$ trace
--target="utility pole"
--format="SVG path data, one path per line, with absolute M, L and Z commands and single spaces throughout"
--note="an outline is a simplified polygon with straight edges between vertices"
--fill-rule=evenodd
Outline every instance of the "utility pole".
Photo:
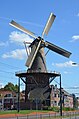
M 19 112 L 20 108 L 20 77 L 18 80 L 18 102 L 17 109 L 18 107 L 17 111 Z
M 60 116 L 62 116 L 62 95 L 61 84 L 61 73 L 60 75 Z

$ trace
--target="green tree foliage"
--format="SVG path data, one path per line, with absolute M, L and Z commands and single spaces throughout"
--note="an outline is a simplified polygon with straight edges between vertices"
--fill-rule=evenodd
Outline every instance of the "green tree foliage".
M 18 92 L 18 85 L 15 85 L 10 82 L 8 84 L 4 86 L 4 90 L 15 91 L 13 92 Z

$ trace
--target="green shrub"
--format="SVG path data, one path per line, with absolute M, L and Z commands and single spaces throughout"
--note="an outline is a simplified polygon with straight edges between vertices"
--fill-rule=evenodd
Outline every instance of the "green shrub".
M 62 110 L 65 111 L 73 111 L 75 109 L 68 107 L 63 107 Z
M 59 112 L 59 107 L 48 107 L 49 112 L 50 111 Z

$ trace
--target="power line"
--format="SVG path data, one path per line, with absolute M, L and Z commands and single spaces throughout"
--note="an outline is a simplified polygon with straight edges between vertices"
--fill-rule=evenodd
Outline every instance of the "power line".
M 5 78 L 9 79 L 12 78 L 10 79 L 14 79 L 18 78 L 14 75 L 0 75 L 0 78 L 3 78 L 7 79 Z
M 9 67 L 11 67 L 15 69 L 15 68 L 18 69 L 20 68 L 15 66 L 14 66 L 4 63 L 0 61 L 0 64 L 7 65 Z
M 0 19 L 7 20 L 12 20 L 10 18 L 4 17 L 0 17 Z
M 60 85 L 60 83 L 55 80 L 53 81 Z
M 66 88 L 65 86 L 65 89 L 79 89 L 79 87 L 68 87 Z
M 17 78 L 12 76 L 8 75 L 10 76 L 2 75 L 4 76 L 0 76 L 0 82 L 13 82 L 18 81 L 15 79 Z M 8 80 L 7 81 L 7 79 L 8 79 Z
M 13 72 L 9 72 L 2 70 L 0 70 L 0 72 L 6 73 L 15 74 Z
M 31 22 L 18 20 L 16 19 L 14 19 L 18 22 L 20 22 L 24 24 L 28 24 L 33 26 L 42 27 L 44 26 L 42 25 Z M 6 20 L 7 21 L 11 21 L 13 18 L 4 17 L 0 17 L 0 19 Z

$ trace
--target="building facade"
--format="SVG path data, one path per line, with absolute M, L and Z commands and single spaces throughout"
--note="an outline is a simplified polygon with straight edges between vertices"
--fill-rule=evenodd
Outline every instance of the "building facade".
M 0 90 L 0 110 L 9 109 L 17 109 L 18 99 L 18 94 L 12 91 L 8 91 Z M 53 86 L 55 85 L 51 85 L 50 101 L 50 106 L 53 107 L 59 107 L 60 105 L 60 90 L 61 89 L 57 88 L 57 85 Z M 73 108 L 73 96 L 66 91 L 62 88 L 61 91 L 62 89 L 62 107 L 68 107 Z M 29 105 L 29 101 L 27 101 L 25 104 L 25 93 L 20 93 L 20 109 L 24 109 L 24 106 L 26 110 L 26 104 L 27 102 L 28 108 L 29 109 L 31 109 L 36 108 L 36 106 L 35 108 L 36 104 L 34 101 L 32 106 L 32 104 Z
M 61 89 L 57 88 L 57 85 L 53 86 L 55 85 L 51 85 L 51 90 L 50 103 L 51 103 L 50 106 L 53 107 L 59 107 L 60 105 L 60 90 Z M 61 90 L 62 92 L 62 106 L 64 107 L 68 107 L 73 108 L 73 96 L 66 91 L 62 88 Z
M 18 96 L 17 93 L 10 91 L 6 90 L 8 91 L 0 90 L 0 110 L 11 109 L 16 109 L 17 107 Z

